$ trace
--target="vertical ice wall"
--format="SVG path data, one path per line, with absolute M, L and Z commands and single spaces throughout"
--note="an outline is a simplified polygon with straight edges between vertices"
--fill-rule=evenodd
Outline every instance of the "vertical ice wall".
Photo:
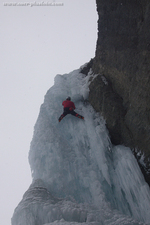
M 103 118 L 93 110 L 93 108 L 87 103 L 89 78 L 91 79 L 94 75 L 90 74 L 86 77 L 80 73 L 80 69 L 68 74 L 56 76 L 54 85 L 46 94 L 44 103 L 41 105 L 40 113 L 35 126 L 35 130 L 29 155 L 29 160 L 35 185 L 30 187 L 16 211 L 14 217 L 20 221 L 19 213 L 21 208 L 27 217 L 27 211 L 28 209 L 33 220 L 31 224 L 42 224 L 58 220 L 60 223 L 64 223 L 61 219 L 66 221 L 83 222 L 89 223 L 93 222 L 101 224 L 143 224 L 140 222 L 150 222 L 150 217 L 149 213 L 150 205 L 150 193 L 148 185 L 145 182 L 137 163 L 130 150 L 122 146 L 117 146 L 113 147 L 110 142 L 108 133 Z M 84 121 L 70 115 L 67 115 L 59 124 L 58 118 L 62 112 L 62 102 L 67 96 L 71 96 L 76 106 L 76 111 L 85 117 Z M 45 200 L 40 193 L 44 189 L 48 194 Z M 42 185 L 40 182 L 40 189 L 35 180 L 42 180 Z M 30 225 L 29 221 L 25 221 L 23 225 Z M 34 198 L 33 211 L 31 206 L 33 202 Z M 40 199 L 41 204 L 37 201 Z M 139 222 L 134 221 L 136 218 Z M 19 223 L 13 224 L 18 225 Z

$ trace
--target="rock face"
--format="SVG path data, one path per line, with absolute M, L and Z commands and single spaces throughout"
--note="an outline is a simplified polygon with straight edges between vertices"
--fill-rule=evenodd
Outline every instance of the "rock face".
M 98 24 L 98 37 L 95 57 L 92 63 L 92 67 L 94 74 L 98 74 L 90 86 L 90 91 L 89 100 L 95 110 L 101 112 L 105 119 L 110 133 L 111 139 L 114 144 L 123 144 L 132 148 L 136 156 L 141 162 L 141 157 L 144 152 L 145 161 L 141 165 L 141 167 L 144 172 L 145 178 L 150 185 L 150 177 L 149 173 L 150 169 L 150 28 L 150 0 L 144 0 L 97 0 L 97 9 L 99 17 Z

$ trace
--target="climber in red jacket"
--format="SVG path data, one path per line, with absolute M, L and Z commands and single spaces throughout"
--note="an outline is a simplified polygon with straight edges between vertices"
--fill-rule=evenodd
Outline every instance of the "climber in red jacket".
M 85 118 L 74 111 L 75 107 L 75 104 L 72 102 L 70 97 L 68 97 L 65 101 L 64 100 L 62 104 L 64 107 L 64 111 L 62 115 L 60 116 L 58 120 L 59 120 L 59 122 L 68 114 L 72 114 L 72 115 L 77 117 L 81 119 L 83 119 Z

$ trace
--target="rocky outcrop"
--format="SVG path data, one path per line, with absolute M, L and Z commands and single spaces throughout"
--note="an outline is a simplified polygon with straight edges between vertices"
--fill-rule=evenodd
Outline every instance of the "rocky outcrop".
M 97 9 L 99 17 L 98 24 L 98 37 L 95 57 L 92 64 L 93 73 L 97 75 L 90 86 L 90 91 L 89 100 L 95 110 L 101 112 L 105 119 L 110 133 L 111 139 L 114 144 L 123 144 L 132 148 L 135 154 L 139 159 L 140 164 L 146 179 L 150 185 L 150 177 L 149 173 L 150 169 L 150 28 L 150 0 L 144 0 L 97 0 Z M 140 159 L 143 153 L 145 158 L 144 162 Z

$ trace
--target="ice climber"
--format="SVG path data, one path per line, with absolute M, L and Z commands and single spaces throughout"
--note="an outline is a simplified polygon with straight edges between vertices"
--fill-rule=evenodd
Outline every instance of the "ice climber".
M 66 100 L 62 102 L 63 108 L 64 106 L 64 111 L 62 115 L 60 116 L 58 120 L 59 120 L 59 122 L 68 114 L 70 114 L 77 117 L 81 119 L 83 119 L 85 118 L 74 111 L 75 107 L 75 104 L 71 101 L 71 97 L 67 97 L 67 99 Z

